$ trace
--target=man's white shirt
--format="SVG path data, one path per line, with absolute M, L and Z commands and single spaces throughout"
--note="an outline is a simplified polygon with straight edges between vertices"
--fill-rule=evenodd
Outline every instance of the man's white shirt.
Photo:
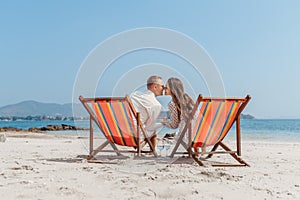
M 130 96 L 130 98 L 136 111 L 140 113 L 140 117 L 141 121 L 144 125 L 146 130 L 149 131 L 154 131 L 158 128 L 161 127 L 161 124 L 156 124 L 156 120 L 158 117 L 161 111 L 162 107 L 161 105 L 156 98 L 153 92 L 148 90 L 144 92 L 138 91 L 133 92 Z

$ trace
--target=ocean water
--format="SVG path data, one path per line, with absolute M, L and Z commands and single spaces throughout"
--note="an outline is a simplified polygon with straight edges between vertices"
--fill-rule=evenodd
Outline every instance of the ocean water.
M 241 129 L 242 137 L 246 137 L 254 140 L 256 139 L 284 141 L 300 141 L 300 119 L 253 119 L 249 120 L 241 120 Z M 48 121 L 0 121 L 0 127 L 13 127 L 18 128 L 27 129 L 31 127 L 38 127 L 38 128 L 49 125 L 57 125 L 66 124 L 81 127 L 89 128 L 89 121 L 63 121 L 55 120 L 51 121 L 47 120 Z M 88 131 L 56 131 L 47 133 L 51 134 L 67 134 L 88 135 Z M 179 131 L 177 130 L 171 129 L 164 127 L 158 131 L 158 135 L 161 137 L 168 133 L 173 133 Z M 235 127 L 232 127 L 229 133 L 229 138 L 234 137 L 235 133 Z

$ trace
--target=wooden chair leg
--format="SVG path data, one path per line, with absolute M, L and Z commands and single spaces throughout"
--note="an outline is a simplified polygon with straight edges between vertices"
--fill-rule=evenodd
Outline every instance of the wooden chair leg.
M 240 156 L 239 156 L 235 153 L 230 153 L 231 156 L 241 164 L 246 166 L 250 166 L 249 164 L 242 160 Z M 225 143 L 220 142 L 220 145 L 224 150 L 228 151 L 232 151 L 229 147 L 224 144 Z
M 198 157 L 194 154 L 192 154 L 192 158 L 197 162 L 199 166 L 204 166 L 203 162 L 200 162 L 202 161 L 198 158 L 200 157 Z
M 174 158 L 172 157 L 174 157 L 176 151 L 178 150 L 179 146 L 179 145 L 183 143 L 183 138 L 185 133 L 182 132 L 179 137 L 174 148 L 173 149 L 171 155 L 170 153 L 170 157 Z
M 211 152 L 215 151 L 218 147 L 219 145 L 219 143 L 218 143 L 216 144 L 215 144 L 213 148 L 212 147 Z M 208 154 L 208 157 L 207 155 L 206 159 L 211 158 L 213 154 Z
M 108 144 L 110 144 L 118 156 L 122 155 L 117 148 L 115 144 L 112 143 L 107 140 L 106 141 L 94 150 L 88 155 L 87 160 L 89 160 L 93 158 L 97 153 L 101 152 L 101 150 L 105 148 Z

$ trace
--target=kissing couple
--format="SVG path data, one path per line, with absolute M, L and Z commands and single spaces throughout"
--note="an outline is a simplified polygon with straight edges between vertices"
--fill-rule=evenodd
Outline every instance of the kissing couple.
M 195 101 L 184 91 L 184 87 L 182 82 L 179 78 L 172 77 L 167 80 L 165 85 L 162 77 L 158 76 L 150 76 L 147 80 L 147 90 L 143 92 L 139 91 L 134 92 L 129 96 L 137 112 L 139 112 L 141 121 L 143 123 L 144 127 L 151 139 L 150 139 L 155 148 L 156 147 L 157 141 L 157 137 L 156 130 L 161 127 L 165 126 L 172 129 L 179 129 L 179 133 L 182 131 L 188 121 L 194 107 Z M 161 95 L 171 95 L 171 100 L 168 104 L 168 109 L 170 113 L 170 119 L 165 118 L 161 122 L 157 122 L 157 119 L 162 109 L 162 106 L 156 98 L 158 96 L 163 96 Z M 198 152 L 196 148 L 194 152 Z

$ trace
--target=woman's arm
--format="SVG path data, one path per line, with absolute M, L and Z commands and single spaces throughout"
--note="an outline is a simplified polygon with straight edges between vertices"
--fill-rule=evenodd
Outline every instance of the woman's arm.
M 162 124 L 170 128 L 174 129 L 178 128 L 180 122 L 179 119 L 177 110 L 175 105 L 173 101 L 172 101 L 168 104 L 168 108 L 170 112 L 170 121 L 166 121 L 168 120 L 162 122 Z

